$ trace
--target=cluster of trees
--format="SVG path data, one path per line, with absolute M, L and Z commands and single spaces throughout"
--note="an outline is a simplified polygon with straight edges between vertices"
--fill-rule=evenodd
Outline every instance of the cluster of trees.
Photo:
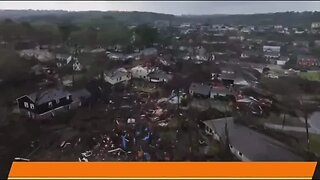
M 0 21 L 0 40 L 8 42 L 15 42 L 23 40 L 32 40 L 40 44 L 52 44 L 69 43 L 69 45 L 75 45 L 85 47 L 105 47 L 111 45 L 119 44 L 125 46 L 131 44 L 140 47 L 148 46 L 158 41 L 159 37 L 159 34 L 157 30 L 146 25 L 140 25 L 133 29 L 129 29 L 127 25 L 109 16 L 102 16 L 104 17 L 92 19 L 89 21 L 79 23 L 57 22 L 58 23 L 41 21 L 21 22 L 15 21 L 8 19 Z M 135 34 L 135 41 L 133 41 L 133 34 Z
M 35 62 L 31 60 L 29 61 L 22 61 L 17 53 L 11 50 L 0 50 L 1 57 L 0 62 L 0 79 L 5 82 L 9 82 L 13 84 L 16 83 L 23 82 L 29 78 L 30 78 L 30 74 L 29 73 L 30 69 L 34 64 L 35 66 Z
M 61 42 L 61 39 L 59 29 L 57 25 L 55 24 L 48 23 L 44 22 L 36 22 L 32 23 L 26 22 L 16 22 L 9 19 L 0 22 L 0 39 L 7 42 L 12 42 L 22 40 L 32 40 L 36 41 L 40 44 L 53 44 Z

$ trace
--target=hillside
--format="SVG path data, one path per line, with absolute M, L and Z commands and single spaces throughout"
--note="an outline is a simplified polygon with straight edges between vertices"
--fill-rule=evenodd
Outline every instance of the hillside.
M 166 14 L 147 12 L 143 12 L 105 11 L 107 12 L 99 11 L 83 11 L 79 12 L 57 11 L 46 11 L 24 10 L 0 10 L 0 19 L 6 19 L 8 18 L 19 21 L 37 21 L 35 20 L 57 23 L 65 22 L 74 23 L 89 21 L 93 19 L 110 18 L 130 24 L 152 23 L 156 20 L 167 20 L 173 23 L 192 22 L 197 23 L 220 24 L 229 24 L 258 25 L 281 24 L 290 26 L 294 25 L 309 26 L 313 22 L 320 21 L 320 12 L 285 12 L 277 13 L 259 14 L 237 15 L 190 15 L 178 16 Z

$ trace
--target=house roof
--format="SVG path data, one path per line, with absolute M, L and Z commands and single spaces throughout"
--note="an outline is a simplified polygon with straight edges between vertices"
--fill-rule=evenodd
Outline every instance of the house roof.
M 78 98 L 78 99 L 82 97 L 90 97 L 91 95 L 91 94 L 88 90 L 84 89 L 78 89 L 80 90 L 73 91 L 72 94 L 73 98 Z
M 237 78 L 237 77 L 235 73 L 232 73 L 222 72 L 220 76 L 221 79 L 234 80 Z
M 143 49 L 141 52 L 142 54 L 147 55 L 157 54 L 158 52 L 159 51 L 155 48 L 145 48 L 147 49 Z
M 268 56 L 280 56 L 280 52 L 274 51 L 267 51 L 263 53 L 265 54 L 263 55 Z
M 297 60 L 306 59 L 318 59 L 316 57 L 309 55 L 298 55 L 297 58 Z
M 204 125 L 205 124 L 212 129 L 218 134 L 222 141 L 224 141 L 226 137 L 225 127 L 227 123 L 227 127 L 229 136 L 230 145 L 231 145 L 249 159 L 253 161 L 302 161 L 303 159 L 297 155 L 290 151 L 289 147 L 282 143 L 272 138 L 258 132 L 249 128 L 235 123 L 232 117 L 227 117 L 229 118 L 224 118 L 212 120 L 204 121 Z
M 107 55 L 108 58 L 117 59 L 125 59 L 126 57 L 124 54 L 120 53 L 111 53 Z
M 148 74 L 148 77 L 152 78 L 167 79 L 171 79 L 172 77 L 173 76 L 165 72 L 160 70 L 157 70 Z
M 214 86 L 211 88 L 211 92 L 214 93 L 218 93 L 222 94 L 220 93 L 229 94 L 233 94 L 229 91 L 230 90 L 223 86 Z
M 126 69 L 122 68 L 118 68 L 118 69 L 111 71 L 105 74 L 108 76 L 112 78 L 114 78 L 126 76 L 128 75 L 128 71 Z
M 241 53 L 244 54 L 248 56 L 260 56 L 261 53 L 258 52 L 253 50 L 246 50 Z
M 212 85 L 197 83 L 191 83 L 190 88 L 189 86 L 189 90 L 194 92 L 195 93 L 204 95 L 208 95 L 210 94 L 211 86 Z
M 56 58 L 59 59 L 66 59 L 70 57 L 72 55 L 64 54 L 56 54 Z
M 42 104 L 50 101 L 54 99 L 59 99 L 67 96 L 71 94 L 67 91 L 62 89 L 47 89 L 49 90 L 40 91 L 42 92 L 37 92 L 27 95 L 31 100 L 37 104 Z
M 229 65 L 227 66 L 219 68 L 221 69 L 221 73 L 220 77 L 221 79 L 230 80 L 234 80 L 234 83 L 237 84 L 247 85 L 252 82 L 256 82 L 258 79 L 257 75 L 259 72 L 254 69 L 237 65 Z

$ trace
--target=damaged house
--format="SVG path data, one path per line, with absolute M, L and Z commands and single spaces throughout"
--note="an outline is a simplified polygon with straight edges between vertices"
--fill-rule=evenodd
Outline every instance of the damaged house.
M 136 78 L 143 79 L 147 80 L 148 78 L 148 74 L 156 70 L 156 68 L 150 68 L 146 66 L 143 66 L 139 65 L 137 66 L 136 66 L 132 68 L 131 68 L 130 72 L 132 76 L 132 78 Z
M 154 71 L 148 74 L 149 81 L 155 83 L 165 82 L 166 83 L 171 80 L 173 76 L 172 75 L 165 72 L 161 70 L 158 70 Z
M 114 85 L 120 83 L 124 83 L 128 82 L 131 78 L 131 74 L 125 69 L 124 68 L 120 68 L 106 73 L 104 73 L 104 80 L 112 85 Z
M 245 68 L 237 66 L 228 66 L 224 67 L 221 67 L 221 72 L 222 73 L 218 74 L 218 79 L 222 80 L 223 84 L 226 86 L 234 85 L 239 86 L 253 86 L 257 84 L 258 78 L 255 73 L 258 73 L 259 75 L 259 72 L 253 69 L 249 68 Z
M 200 97 L 209 98 L 210 96 L 211 85 L 200 83 L 192 83 L 189 88 L 189 94 L 196 97 Z

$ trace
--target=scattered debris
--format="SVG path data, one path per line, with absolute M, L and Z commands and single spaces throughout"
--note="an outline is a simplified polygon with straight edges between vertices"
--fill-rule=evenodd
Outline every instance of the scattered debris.
M 134 118 L 128 118 L 127 123 L 130 124 L 134 124 L 136 122 Z
M 22 161 L 29 162 L 31 160 L 29 159 L 17 157 L 13 160 L 18 161 Z
M 92 151 L 87 151 L 83 153 L 80 154 L 85 157 L 90 157 L 92 155 Z

